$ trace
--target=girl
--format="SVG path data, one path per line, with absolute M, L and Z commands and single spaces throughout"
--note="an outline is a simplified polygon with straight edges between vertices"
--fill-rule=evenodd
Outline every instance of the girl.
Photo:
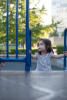
M 51 71 L 51 63 L 50 59 L 53 58 L 63 58 L 65 54 L 65 56 L 67 56 L 67 52 L 66 52 L 63 54 L 58 55 L 54 55 L 53 49 L 52 48 L 51 41 L 47 39 L 41 39 L 38 45 L 38 53 L 36 55 L 32 55 L 32 58 L 37 59 L 37 64 L 36 71 Z
M 0 61 L 0 67 L 4 67 L 4 66 Z

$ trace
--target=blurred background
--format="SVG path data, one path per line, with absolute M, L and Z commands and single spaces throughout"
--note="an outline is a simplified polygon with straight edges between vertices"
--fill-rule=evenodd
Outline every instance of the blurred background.
M 29 11 L 30 15 L 29 22 L 32 35 L 32 52 L 34 55 L 37 51 L 37 43 L 39 42 L 40 38 L 49 38 L 51 40 L 53 49 L 55 54 L 62 54 L 64 51 L 64 30 L 67 26 L 67 0 L 30 0 L 29 3 L 30 4 Z M 19 57 L 21 57 L 25 56 L 26 50 L 25 42 L 26 42 L 26 10 L 26 1 L 24 0 L 19 0 L 18 14 L 18 25 L 19 23 L 18 32 L 18 40 L 19 44 L 18 48 L 19 52 Z M 9 51 L 10 57 L 15 57 L 16 55 L 16 0 L 9 0 Z M 6 24 L 7 18 L 7 0 L 0 0 L 0 55 L 1 57 L 5 57 L 6 55 L 6 34 L 7 22 Z M 12 62 L 5 64 L 5 68 L 0 68 L 2 70 L 24 70 L 25 68 L 25 64 L 21 62 Z M 52 69 L 55 70 L 63 70 L 64 59 L 63 58 L 61 59 L 52 59 L 51 61 L 52 65 Z M 31 70 L 35 70 L 36 66 L 36 60 L 33 60 L 32 58 L 32 63 Z

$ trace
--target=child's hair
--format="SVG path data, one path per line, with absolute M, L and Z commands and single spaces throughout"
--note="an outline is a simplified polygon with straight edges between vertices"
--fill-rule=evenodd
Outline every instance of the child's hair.
M 44 41 L 43 42 L 46 47 L 46 52 L 48 53 L 53 52 L 54 53 L 52 48 L 51 41 L 48 39 L 40 39 L 40 41 Z M 37 52 L 41 55 L 41 51 Z M 39 42 L 38 45 L 39 47 Z

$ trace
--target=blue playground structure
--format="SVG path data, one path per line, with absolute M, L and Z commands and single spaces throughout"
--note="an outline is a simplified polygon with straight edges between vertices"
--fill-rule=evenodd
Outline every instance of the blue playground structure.
M 9 55 L 9 0 L 7 0 L 7 36 L 6 34 L 7 38 L 7 45 L 6 43 L 7 51 L 6 50 L 7 54 L 5 58 L 0 58 L 0 62 L 5 62 L 3 61 L 7 62 L 6 61 L 12 62 L 19 61 L 27 63 L 26 64 L 25 69 L 26 71 L 30 71 L 31 63 L 31 54 L 29 52 L 31 49 L 31 30 L 29 28 L 29 0 L 26 0 L 26 57 L 24 58 L 19 58 L 18 55 L 18 4 L 19 0 L 16 0 L 16 57 L 14 58 L 10 58 Z M 67 40 L 66 42 L 67 38 L 67 29 L 65 29 L 64 34 L 64 51 L 66 51 L 67 49 Z M 64 70 L 66 70 L 66 56 L 64 56 Z
M 64 52 L 67 51 L 67 27 L 64 32 Z M 67 58 L 65 55 L 64 58 L 64 70 L 66 70 L 67 62 L 66 60 Z
M 9 55 L 9 0 L 7 0 L 7 45 L 6 43 L 7 51 L 6 50 L 7 54 L 5 58 L 0 58 L 0 62 L 4 61 L 2 62 L 7 61 L 12 62 L 19 61 L 27 63 L 26 64 L 25 69 L 26 71 L 30 71 L 31 61 L 31 54 L 29 52 L 31 49 L 31 30 L 29 30 L 29 0 L 26 0 L 26 57 L 24 58 L 19 58 L 18 55 L 18 1 L 20 0 L 16 0 L 16 57 L 14 58 L 10 58 Z
M 0 71 L 0 100 L 67 100 L 67 71 L 63 71 L 66 70 L 67 64 L 67 58 L 65 55 L 64 58 L 64 70 L 62 71 L 55 71 L 53 72 L 54 71 L 48 72 L 40 71 L 34 72 L 36 71 L 29 72 L 25 72 L 28 71 L 30 71 L 31 63 L 31 54 L 29 52 L 31 49 L 31 30 L 29 28 L 29 0 L 26 0 L 26 57 L 24 58 L 19 58 L 18 53 L 18 36 L 19 38 L 18 33 L 19 33 L 18 30 L 18 3 L 19 5 L 18 1 L 20 0 L 16 0 L 16 56 L 15 58 L 11 58 L 9 55 L 9 0 L 7 0 L 7 30 L 6 35 L 7 39 L 6 44 L 7 49 L 6 50 L 7 53 L 5 58 L 1 57 L 0 59 L 0 63 L 3 62 L 24 62 L 26 63 L 25 70 L 25 71 L 13 71 L 15 70 L 11 71 Z M 64 51 L 67 51 L 67 29 L 65 29 L 64 34 Z

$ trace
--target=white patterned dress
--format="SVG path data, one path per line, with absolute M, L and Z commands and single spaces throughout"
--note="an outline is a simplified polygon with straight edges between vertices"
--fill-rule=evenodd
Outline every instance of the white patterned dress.
M 51 56 L 53 55 L 52 51 L 51 53 L 47 53 L 46 56 L 41 56 L 43 55 L 36 54 L 37 58 L 37 64 L 36 71 L 51 71 Z

